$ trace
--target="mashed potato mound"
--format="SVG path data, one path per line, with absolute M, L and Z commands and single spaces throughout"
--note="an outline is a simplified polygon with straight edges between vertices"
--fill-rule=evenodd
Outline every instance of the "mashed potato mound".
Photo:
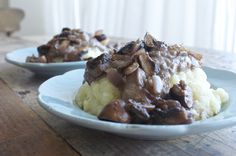
M 196 68 L 193 70 L 189 70 L 185 72 L 180 72 L 174 75 L 170 79 L 170 86 L 179 83 L 180 80 L 184 80 L 187 85 L 192 89 L 194 104 L 192 111 L 195 120 L 205 119 L 212 116 L 216 115 L 220 111 L 222 104 L 229 100 L 229 95 L 225 91 L 225 90 L 221 88 L 213 89 L 210 84 L 207 80 L 207 77 L 204 71 L 200 68 Z M 76 97 L 76 103 L 85 111 L 97 116 L 101 111 L 104 107 L 106 105 L 113 100 L 120 98 L 120 91 L 112 84 L 110 82 L 107 78 L 103 78 L 93 83 L 89 86 L 88 83 L 83 84 L 80 89 Z
M 76 95 L 75 102 L 85 111 L 89 113 L 97 116 L 101 111 L 104 107 L 106 105 L 113 100 L 116 99 L 120 98 L 120 92 L 108 79 L 104 78 L 101 79 L 95 82 L 92 82 L 90 86 L 87 82 L 82 85 L 79 90 L 78 94 Z
M 207 76 L 204 71 L 200 68 L 196 68 L 193 70 L 189 70 L 186 72 L 180 72 L 172 76 L 170 80 L 170 86 L 172 86 L 177 83 L 181 80 L 184 80 L 185 82 L 192 90 L 194 102 L 195 103 L 193 107 L 192 112 L 194 116 L 194 119 L 197 120 L 205 119 L 212 116 L 216 115 L 220 111 L 222 104 L 228 101 L 229 100 L 229 96 L 227 92 L 225 92 L 225 90 L 221 88 L 213 89 L 210 84 L 207 80 Z

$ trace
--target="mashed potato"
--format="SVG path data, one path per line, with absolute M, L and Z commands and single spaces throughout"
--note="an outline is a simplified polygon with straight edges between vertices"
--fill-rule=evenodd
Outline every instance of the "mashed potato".
M 78 94 L 76 95 L 75 102 L 84 110 L 89 113 L 97 116 L 101 111 L 104 107 L 106 105 L 112 100 L 120 98 L 120 91 L 112 84 L 111 84 L 109 80 L 105 78 L 103 78 L 95 82 L 93 82 L 90 86 L 88 83 L 84 83 L 79 90 Z
M 220 111 L 222 104 L 228 101 L 229 97 L 227 93 L 221 88 L 214 89 L 210 88 L 210 84 L 207 80 L 207 77 L 204 71 L 200 68 L 196 68 L 193 70 L 189 70 L 186 72 L 181 72 L 176 74 L 171 77 L 170 82 L 170 86 L 179 83 L 180 80 L 184 80 L 187 85 L 192 89 L 194 102 L 194 107 L 192 111 L 195 120 L 205 119 L 212 116 L 216 114 Z M 105 105 L 111 101 L 120 97 L 120 93 L 118 89 L 110 83 L 108 79 L 103 78 L 89 85 L 86 83 L 82 85 L 76 97 L 76 103 L 83 109 L 87 112 L 97 116 L 101 111 Z
M 172 76 L 170 80 L 170 86 L 171 86 L 177 83 L 181 80 L 184 80 L 187 85 L 192 89 L 193 97 L 195 104 L 194 104 L 192 112 L 194 116 L 195 120 L 198 120 L 207 118 L 215 115 L 220 112 L 221 106 L 222 104 L 228 101 L 229 97 L 229 96 L 225 91 L 224 89 L 220 88 L 214 89 L 210 88 L 211 86 L 209 82 L 207 81 L 207 77 L 204 71 L 200 68 L 196 68 L 193 70 L 189 70 L 186 72 L 181 72 Z

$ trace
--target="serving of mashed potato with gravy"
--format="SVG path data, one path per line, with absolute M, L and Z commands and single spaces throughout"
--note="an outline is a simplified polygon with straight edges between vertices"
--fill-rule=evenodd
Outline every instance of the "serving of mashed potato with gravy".
M 175 84 L 177 84 L 180 80 L 184 80 L 187 85 L 192 89 L 194 103 L 192 111 L 193 116 L 195 120 L 200 120 L 208 118 L 215 115 L 220 112 L 222 105 L 229 100 L 229 95 L 225 90 L 221 88 L 213 89 L 210 84 L 207 80 L 207 77 L 204 71 L 200 68 L 196 68 L 192 70 L 188 70 L 185 72 L 180 72 L 171 76 L 169 83 L 171 87 Z M 119 89 L 114 86 L 107 78 L 103 78 L 95 82 L 92 82 L 90 86 L 87 82 L 82 85 L 77 94 L 75 100 L 78 105 L 85 111 L 91 114 L 98 116 L 99 114 L 106 105 L 113 100 L 120 98 L 120 93 Z

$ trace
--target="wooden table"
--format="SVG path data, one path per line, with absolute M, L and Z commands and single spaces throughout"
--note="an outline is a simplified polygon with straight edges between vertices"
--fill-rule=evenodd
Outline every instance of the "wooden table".
M 236 126 L 230 128 L 224 129 L 209 133 L 194 135 L 173 140 L 163 141 L 150 141 L 134 140 L 117 136 L 103 132 L 89 129 L 78 126 L 52 115 L 40 107 L 36 99 L 37 95 L 37 89 L 41 83 L 47 80 L 35 76 L 30 72 L 24 69 L 9 64 L 4 61 L 4 57 L 7 52 L 19 48 L 39 45 L 43 40 L 36 42 L 28 41 L 18 38 L 5 38 L 1 37 L 0 48 L 0 156 L 30 156 L 34 155 L 45 156 L 76 156 L 81 155 L 85 156 L 96 155 L 126 155 L 130 156 L 135 155 L 139 156 L 148 155 L 179 155 L 183 156 L 188 155 L 201 155 L 205 156 L 210 155 L 236 155 Z M 206 65 L 229 70 L 236 72 L 236 55 L 204 50 L 202 50 Z

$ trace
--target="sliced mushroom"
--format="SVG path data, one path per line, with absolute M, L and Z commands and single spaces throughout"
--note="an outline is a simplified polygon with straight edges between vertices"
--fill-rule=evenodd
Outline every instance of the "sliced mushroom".
M 147 123 L 149 121 L 150 117 L 150 116 L 147 110 L 144 106 L 144 105 L 140 103 L 133 100 L 128 100 L 128 105 L 127 103 L 126 109 L 130 114 L 132 116 L 131 121 L 133 123 Z
M 126 100 L 131 99 L 132 99 L 139 102 L 146 102 L 147 99 L 146 98 L 145 91 L 144 93 L 143 88 L 145 84 L 146 77 L 145 72 L 141 69 L 139 68 L 132 73 L 126 77 L 126 84 L 124 86 L 122 94 L 122 99 Z
M 127 75 L 128 75 L 132 73 L 139 68 L 139 64 L 135 62 L 129 66 L 126 68 L 125 67 L 124 74 Z
M 65 27 L 63 29 L 62 27 L 62 32 L 65 31 L 70 31 L 72 29 Z
M 131 57 L 133 60 L 136 60 L 137 57 L 142 54 L 145 54 L 146 52 L 144 48 L 140 48 L 139 50 L 134 53 Z
M 111 60 L 111 65 L 113 68 L 122 69 L 130 65 L 131 63 L 132 65 L 132 61 L 130 57 L 130 56 L 127 55 L 113 54 Z
M 157 65 L 151 58 L 147 53 L 143 54 L 140 54 L 139 57 L 139 62 L 142 68 L 148 76 L 150 76 L 155 75 L 153 74 L 159 72 L 159 67 Z
M 151 113 L 152 120 L 153 124 L 188 124 L 192 122 L 193 120 L 191 113 L 184 109 L 178 101 L 174 100 L 159 100 L 157 104 L 156 103 L 156 107 Z
M 187 86 L 183 80 L 182 80 L 177 84 L 173 85 L 173 87 L 171 88 L 169 93 L 172 98 L 179 101 L 183 107 L 184 107 L 188 109 L 192 108 L 193 104 L 193 98 L 191 88 Z
M 127 55 L 131 54 L 132 56 L 132 54 L 140 49 L 140 45 L 139 42 L 140 42 L 138 39 L 137 41 L 133 41 L 129 42 L 116 53 L 121 54 L 129 54 Z
M 97 79 L 102 76 L 109 67 L 110 64 L 109 63 L 111 58 L 110 54 L 105 53 L 96 58 L 88 61 L 86 65 L 86 68 L 84 76 L 85 79 L 89 84 Z
M 40 57 L 42 55 L 46 55 L 48 52 L 50 48 L 50 46 L 48 45 L 42 45 L 37 48 L 37 49 L 39 53 Z
M 156 50 L 161 51 L 165 51 L 167 50 L 167 46 L 164 42 L 158 41 L 151 35 L 148 33 L 147 32 L 144 38 L 144 42 L 146 50 L 149 51 Z
M 113 68 L 108 68 L 110 69 L 106 70 L 107 75 L 106 75 L 108 79 L 112 84 L 118 88 L 121 88 L 119 89 L 123 88 L 123 87 L 125 83 L 125 81 L 121 74 L 115 69 Z
M 124 101 L 120 100 L 116 100 L 111 102 L 107 105 L 106 105 L 99 115 L 97 119 L 110 121 L 124 123 L 129 123 L 130 121 L 130 116 L 127 112 L 125 108 L 125 104 L 126 105 Z
M 155 47 L 154 40 L 153 36 L 148 33 L 146 33 L 144 37 L 144 42 L 146 46 L 150 48 L 154 48 Z
M 102 42 L 100 41 L 103 41 L 107 39 L 107 36 L 104 34 L 99 34 L 101 35 L 96 35 L 95 37 L 98 41 Z

